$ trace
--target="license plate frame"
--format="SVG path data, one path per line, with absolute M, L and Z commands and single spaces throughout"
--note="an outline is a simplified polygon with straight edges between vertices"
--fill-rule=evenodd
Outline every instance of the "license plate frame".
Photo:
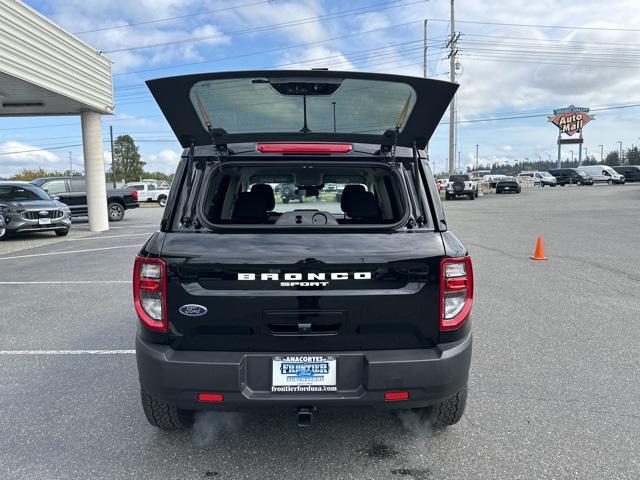
M 303 355 L 277 355 L 272 358 L 272 371 L 271 392 L 276 393 L 292 393 L 307 392 L 311 393 L 324 392 L 337 392 L 337 357 L 333 355 Z
M 51 220 L 49 217 L 45 217 L 43 218 L 39 218 L 38 220 L 38 224 L 41 225 L 49 225 L 51 224 Z

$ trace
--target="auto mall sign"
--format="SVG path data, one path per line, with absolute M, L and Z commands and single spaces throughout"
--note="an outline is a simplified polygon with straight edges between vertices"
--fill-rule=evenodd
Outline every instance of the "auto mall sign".
M 548 120 L 558 127 L 561 132 L 558 133 L 572 136 L 576 133 L 580 133 L 585 125 L 595 118 L 594 114 L 588 113 L 591 109 L 582 107 L 576 107 L 572 105 L 568 107 L 554 110 L 553 115 L 549 115 Z

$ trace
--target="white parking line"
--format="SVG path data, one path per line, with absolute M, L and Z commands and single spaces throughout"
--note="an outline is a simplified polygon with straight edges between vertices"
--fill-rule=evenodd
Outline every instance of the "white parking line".
M 130 244 L 132 245 L 127 245 L 108 247 L 67 251 L 58 252 L 54 252 L 35 254 L 24 255 L 5 257 L 0 257 L 0 261 L 5 260 L 36 257 L 56 255 L 83 253 L 117 249 L 137 247 L 138 248 L 142 245 L 138 244 Z
M 0 355 L 112 355 L 135 354 L 135 350 L 0 350 Z
M 151 227 L 158 229 L 160 225 L 156 224 L 141 224 L 143 225 L 121 226 L 109 226 L 109 230 L 114 229 L 119 229 L 140 228 L 153 228 Z M 81 225 L 83 226 L 78 225 L 74 226 L 72 224 L 72 228 L 85 230 L 89 230 L 89 226 L 87 225 Z
M 90 280 L 86 281 L 0 281 L 0 285 L 39 285 L 62 284 L 127 284 L 131 283 L 131 280 Z
M 102 236 L 87 237 L 79 238 L 73 238 L 67 240 L 69 241 L 76 241 L 95 240 L 108 239 L 119 238 L 139 236 L 147 236 L 147 237 L 151 235 L 150 233 L 141 233 L 137 234 L 126 234 L 122 235 Z

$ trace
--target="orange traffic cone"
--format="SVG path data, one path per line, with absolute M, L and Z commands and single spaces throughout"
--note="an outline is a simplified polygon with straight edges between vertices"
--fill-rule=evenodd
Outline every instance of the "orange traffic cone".
M 543 238 L 540 236 L 537 237 L 536 245 L 534 253 L 534 255 L 530 258 L 534 260 L 547 260 L 549 259 L 545 256 L 544 251 Z

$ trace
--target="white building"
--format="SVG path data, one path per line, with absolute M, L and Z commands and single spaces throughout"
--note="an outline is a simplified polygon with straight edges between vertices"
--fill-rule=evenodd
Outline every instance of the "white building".
M 108 230 L 108 225 L 101 122 L 101 114 L 112 114 L 114 107 L 111 68 L 111 62 L 99 52 L 63 29 L 30 7 L 17 0 L 0 0 L 0 116 L 6 117 L 17 116 L 80 115 L 81 119 L 85 174 L 87 183 L 89 222 L 91 231 Z

